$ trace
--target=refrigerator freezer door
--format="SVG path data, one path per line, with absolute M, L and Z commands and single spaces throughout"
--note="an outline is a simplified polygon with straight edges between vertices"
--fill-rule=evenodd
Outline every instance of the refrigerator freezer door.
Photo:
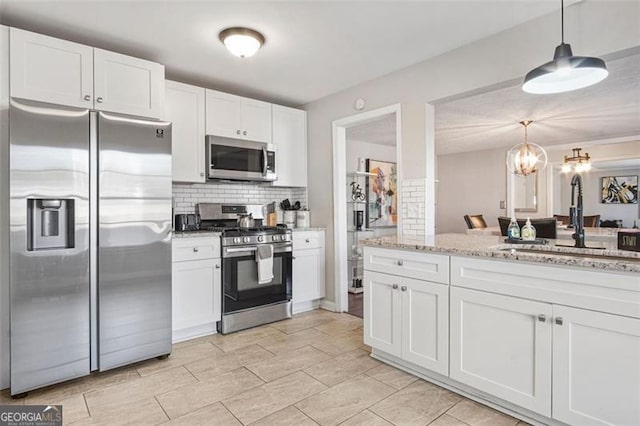
M 100 112 L 98 116 L 98 185 L 99 189 L 98 210 L 99 222 L 98 239 L 99 369 L 102 371 L 171 352 L 171 153 L 170 123 L 136 119 Z
M 36 388 L 89 374 L 90 339 L 89 316 L 89 111 L 15 100 L 10 105 L 10 253 L 11 345 L 11 393 L 15 395 Z M 37 210 L 39 214 L 29 217 L 29 205 Z

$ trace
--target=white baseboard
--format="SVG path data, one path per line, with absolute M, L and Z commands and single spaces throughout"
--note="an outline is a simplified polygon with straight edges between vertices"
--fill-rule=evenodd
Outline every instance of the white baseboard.
M 177 343 L 197 338 L 215 334 L 217 333 L 216 322 L 206 324 L 193 327 L 186 328 L 178 330 L 173 330 L 172 335 L 172 343 Z
M 326 300 L 322 300 L 320 303 L 320 308 L 326 310 L 334 312 L 338 312 L 340 311 L 336 310 L 336 306 L 335 302 L 328 301 Z
M 292 312 L 294 315 L 300 313 L 317 309 L 320 307 L 320 300 L 318 299 L 319 300 L 314 300 L 294 303 L 293 305 Z

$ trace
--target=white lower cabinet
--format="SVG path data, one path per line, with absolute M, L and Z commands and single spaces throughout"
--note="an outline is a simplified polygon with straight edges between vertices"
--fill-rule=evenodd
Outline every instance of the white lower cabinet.
M 216 324 L 221 318 L 221 260 L 219 256 L 219 239 L 212 239 L 197 237 L 174 240 L 173 249 L 172 278 L 172 319 L 173 341 L 177 342 L 209 334 L 216 333 Z M 212 244 L 216 245 L 218 251 L 211 251 Z M 192 253 L 192 257 L 186 256 L 188 252 Z M 209 257 L 215 255 L 219 257 Z
M 296 231 L 293 235 L 293 257 L 292 280 L 292 300 L 294 313 L 316 308 L 320 299 L 324 298 L 325 294 L 325 266 L 324 231 Z
M 552 306 L 548 304 L 472 290 L 451 287 L 450 325 L 451 329 L 450 342 L 451 359 L 450 370 L 450 377 L 460 382 L 548 417 L 551 417 L 551 388 Z
M 407 278 L 365 270 L 364 277 L 364 342 L 374 348 L 440 374 L 448 375 L 448 286 L 441 284 Z
M 582 425 L 640 425 L 640 319 L 607 314 L 592 311 L 561 306 L 554 306 L 553 347 L 553 418 L 569 424 Z

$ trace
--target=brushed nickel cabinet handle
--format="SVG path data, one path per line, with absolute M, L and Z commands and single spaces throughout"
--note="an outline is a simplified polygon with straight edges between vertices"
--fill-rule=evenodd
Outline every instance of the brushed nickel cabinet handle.
M 85 95 L 84 98 L 85 101 L 89 101 L 91 100 L 91 96 L 89 95 Z
M 101 97 L 99 97 L 95 100 L 99 103 L 102 103 L 103 102 L 103 98 Z
M 563 318 L 561 317 L 556 317 L 555 319 L 555 323 L 558 325 L 563 325 Z
M 397 263 L 398 266 L 402 266 L 403 264 L 403 260 L 398 260 Z
M 216 269 L 220 269 L 222 267 L 218 264 L 216 264 L 215 267 Z
M 198 252 L 199 250 L 199 248 L 198 247 L 194 247 L 193 250 L 193 252 Z
M 546 322 L 546 315 L 544 314 L 539 314 L 538 317 L 537 316 L 539 322 Z
M 398 284 L 393 284 L 392 287 L 394 289 L 398 289 Z
M 244 134 L 242 135 L 247 135 L 247 131 L 246 130 L 242 132 Z
M 238 129 L 236 132 L 237 135 L 240 135 L 241 133 L 240 129 L 239 131 Z
M 401 289 L 402 292 L 407 291 L 407 287 L 406 286 L 402 286 Z

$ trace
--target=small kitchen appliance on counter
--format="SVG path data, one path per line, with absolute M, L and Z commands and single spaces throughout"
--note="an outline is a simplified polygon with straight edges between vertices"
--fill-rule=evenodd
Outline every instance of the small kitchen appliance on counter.
M 200 216 L 196 214 L 176 214 L 174 227 L 175 231 L 183 232 L 188 231 L 196 231 L 200 229 Z
M 262 205 L 232 205 L 208 203 L 201 203 L 196 207 L 201 219 L 201 230 L 221 232 L 222 274 L 222 318 L 216 327 L 220 333 L 225 334 L 292 317 L 292 275 L 293 255 L 291 230 L 281 226 L 264 226 L 264 210 Z M 240 227 L 237 219 L 252 216 L 254 223 L 253 227 Z M 264 282 L 265 263 L 270 266 L 273 278 Z

